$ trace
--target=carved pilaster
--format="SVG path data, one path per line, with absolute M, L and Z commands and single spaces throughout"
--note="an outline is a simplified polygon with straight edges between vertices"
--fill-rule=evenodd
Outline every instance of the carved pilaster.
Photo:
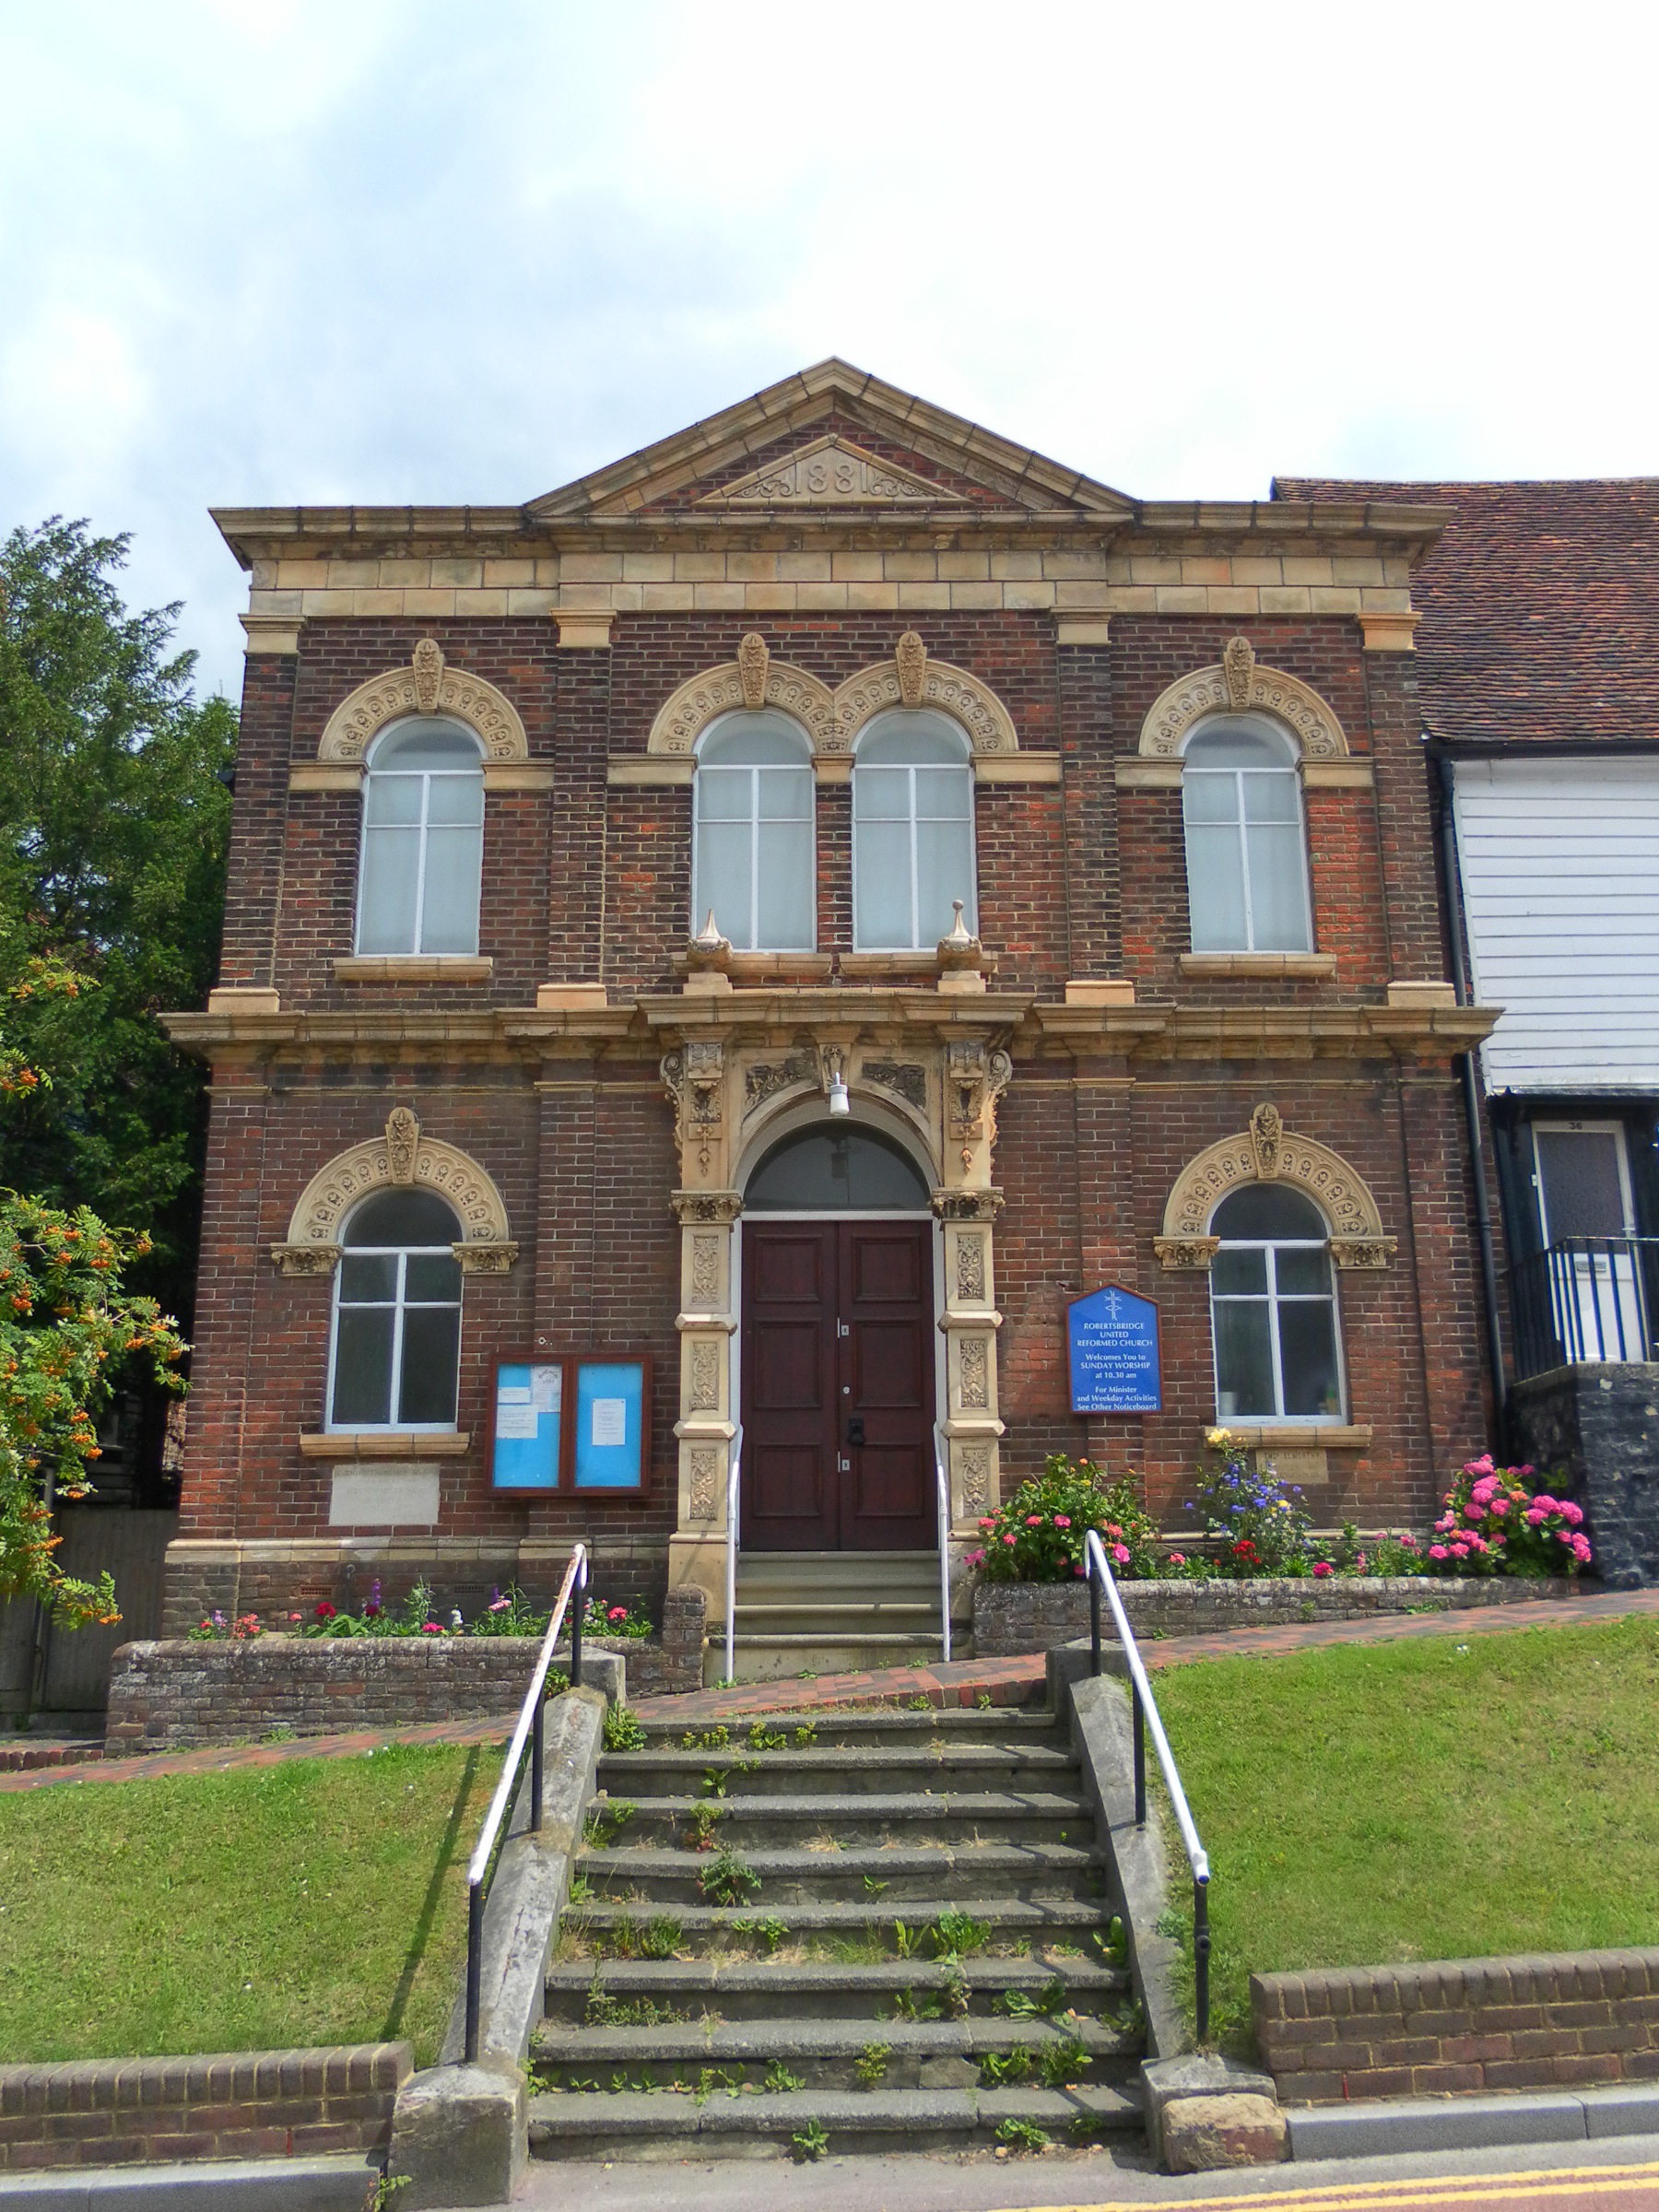
M 331 1277 L 338 1266 L 342 1248 L 335 1242 L 285 1242 L 271 1245 L 271 1255 L 278 1272 L 285 1277 L 295 1278 Z
M 1215 1237 L 1192 1235 L 1158 1236 L 1153 1240 L 1155 1252 L 1160 1266 L 1164 1271 L 1208 1271 L 1221 1241 Z

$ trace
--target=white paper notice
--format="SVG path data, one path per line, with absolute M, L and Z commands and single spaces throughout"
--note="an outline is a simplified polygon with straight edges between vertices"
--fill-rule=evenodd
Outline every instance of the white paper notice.
M 499 1440 L 534 1441 L 537 1435 L 537 1415 L 535 1407 L 531 1404 L 501 1403 L 499 1397 L 496 1424 L 496 1435 Z
M 498 1405 L 530 1404 L 532 1395 L 530 1388 L 526 1386 L 500 1384 L 498 1390 Z
M 560 1409 L 562 1373 L 558 1366 L 536 1366 L 532 1369 L 531 1400 L 538 1412 L 557 1412 Z
M 592 1402 L 591 1442 L 595 1447 L 613 1447 L 625 1445 L 627 1401 L 619 1397 L 595 1397 Z

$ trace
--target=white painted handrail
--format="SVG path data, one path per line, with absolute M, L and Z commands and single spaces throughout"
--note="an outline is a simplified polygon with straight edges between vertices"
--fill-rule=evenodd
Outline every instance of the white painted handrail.
M 947 1664 L 952 1657 L 951 1596 L 949 1541 L 950 1523 L 948 1486 L 942 1459 L 935 1454 L 936 1514 L 941 1606 L 942 1658 Z
M 735 1629 L 736 1567 L 740 1512 L 740 1476 L 743 1430 L 740 1423 L 735 1430 L 731 1442 L 726 1506 L 727 1515 L 726 1549 L 724 1667 L 724 1677 L 735 1681 Z

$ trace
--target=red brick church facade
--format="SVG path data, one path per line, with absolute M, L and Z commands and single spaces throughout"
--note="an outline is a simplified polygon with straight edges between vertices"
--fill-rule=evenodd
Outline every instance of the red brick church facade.
M 607 1591 L 723 1582 L 729 1441 L 744 1420 L 746 1544 L 930 1543 L 935 1433 L 959 1551 L 986 1507 L 1055 1449 L 1137 1471 L 1169 1525 L 1217 1416 L 1305 1485 L 1318 1523 L 1423 1515 L 1445 1467 L 1486 1437 L 1475 1246 L 1453 1058 L 1491 1027 L 1446 981 L 1412 647 L 1411 575 L 1446 520 L 1441 509 L 1351 502 L 1152 503 L 1130 499 L 833 361 L 545 498 L 512 509 L 270 509 L 217 516 L 252 585 L 221 986 L 171 1031 L 212 1066 L 211 1145 L 182 1533 L 170 1556 L 170 1627 L 209 1602 L 270 1609 L 425 1575 L 464 1605 L 509 1578 L 539 1589 L 577 1535 L 593 1541 Z M 498 1365 L 562 1358 L 641 1362 L 648 1382 L 640 1488 L 497 1488 Z M 1068 1406 L 1067 1303 L 1112 1282 L 1158 1301 L 1163 1410 L 1080 1417 Z

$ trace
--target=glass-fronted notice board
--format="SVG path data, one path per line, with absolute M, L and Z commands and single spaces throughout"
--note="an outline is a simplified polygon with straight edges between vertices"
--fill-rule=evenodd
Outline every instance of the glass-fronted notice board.
M 492 1407 L 492 1487 L 499 1491 L 617 1491 L 642 1489 L 645 1477 L 645 1432 L 650 1406 L 649 1360 L 643 1358 L 588 1359 L 573 1356 L 500 1360 Z

